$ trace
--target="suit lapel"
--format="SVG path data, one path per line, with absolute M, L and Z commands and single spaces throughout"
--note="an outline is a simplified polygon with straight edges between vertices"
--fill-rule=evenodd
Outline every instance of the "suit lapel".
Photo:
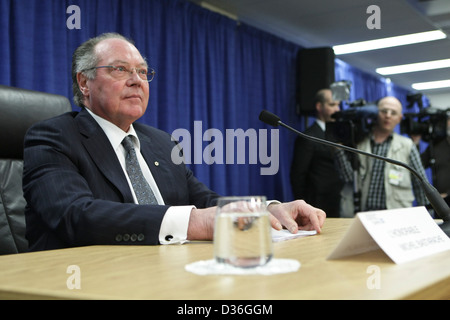
M 123 173 L 123 171 L 119 161 L 107 137 L 101 128 L 86 110 L 82 109 L 76 118 L 80 132 L 84 138 L 82 142 L 94 163 L 106 178 L 114 185 L 115 185 L 122 194 L 125 202 L 133 202 L 133 198 L 126 179 L 125 175 L 119 173 Z

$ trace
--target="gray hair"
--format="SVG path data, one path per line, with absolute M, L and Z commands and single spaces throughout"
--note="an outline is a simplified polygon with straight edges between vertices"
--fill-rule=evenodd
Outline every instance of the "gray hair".
M 133 41 L 117 33 L 105 33 L 90 39 L 85 42 L 78 47 L 75 51 L 72 57 L 72 87 L 74 98 L 75 104 L 81 107 L 84 107 L 84 97 L 79 87 L 77 79 L 77 73 L 81 72 L 89 79 L 94 79 L 96 75 L 96 69 L 92 69 L 96 67 L 100 58 L 95 53 L 95 48 L 98 43 L 104 40 L 113 38 L 120 39 L 124 40 L 134 45 Z

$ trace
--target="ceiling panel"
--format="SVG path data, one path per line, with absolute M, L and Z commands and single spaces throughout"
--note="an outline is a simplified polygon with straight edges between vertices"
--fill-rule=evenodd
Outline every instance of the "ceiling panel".
M 191 0 L 199 4 L 205 3 L 231 15 L 243 22 L 276 35 L 305 47 L 318 47 L 335 45 L 433 30 L 439 28 L 450 33 L 450 0 L 444 0 L 300 0 Z M 336 56 L 340 59 L 369 73 L 375 74 L 375 68 L 394 65 L 450 58 L 450 40 L 448 39 L 394 48 Z M 450 79 L 450 68 L 438 70 L 390 76 L 391 80 L 395 83 L 411 90 L 411 84 L 415 82 Z M 374 4 L 380 7 L 381 13 L 381 29 L 368 29 L 366 23 L 370 15 L 366 11 L 369 6 Z M 430 96 L 434 93 L 444 94 L 448 93 L 450 106 L 450 88 L 422 92 Z

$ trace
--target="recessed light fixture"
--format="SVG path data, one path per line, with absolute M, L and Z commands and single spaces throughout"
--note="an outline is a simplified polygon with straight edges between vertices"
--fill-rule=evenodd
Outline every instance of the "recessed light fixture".
M 339 55 L 360 52 L 393 47 L 418 43 L 437 40 L 446 38 L 446 34 L 438 29 L 434 31 L 430 31 L 406 35 L 385 38 L 340 45 L 333 46 L 334 54 Z
M 413 88 L 416 90 L 423 90 L 436 89 L 450 87 L 450 79 L 448 80 L 434 81 L 428 82 L 416 83 L 412 84 L 412 88 Z
M 389 75 L 405 73 L 413 72 L 430 70 L 444 68 L 450 68 L 450 59 L 442 59 L 444 60 L 439 60 L 424 62 L 408 64 L 393 66 L 377 68 L 376 72 L 382 75 Z

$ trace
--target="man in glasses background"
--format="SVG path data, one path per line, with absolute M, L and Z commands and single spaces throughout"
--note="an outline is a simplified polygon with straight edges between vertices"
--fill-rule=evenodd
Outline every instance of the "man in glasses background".
M 34 125 L 25 136 L 23 189 L 27 205 L 26 211 L 27 237 L 31 251 L 99 244 L 163 244 L 182 243 L 187 240 L 212 240 L 215 211 L 214 206 L 219 195 L 200 182 L 184 164 L 174 164 L 170 157 L 175 144 L 169 134 L 155 128 L 135 122 L 146 112 L 149 96 L 149 84 L 155 74 L 132 42 L 119 34 L 102 34 L 87 41 L 77 48 L 73 55 L 72 72 L 74 102 L 82 108 L 80 112 L 70 112 Z M 299 200 L 287 203 L 277 203 L 269 205 L 272 225 L 279 230 L 283 226 L 295 233 L 299 228 L 319 231 L 326 217 L 324 212 Z
M 361 211 L 381 210 L 408 207 L 413 206 L 415 200 L 417 205 L 427 205 L 428 201 L 417 178 L 406 169 L 374 158 L 358 155 L 359 161 L 359 166 L 357 177 L 357 184 L 360 188 L 361 196 Z M 401 103 L 397 98 L 388 96 L 378 100 L 378 115 L 377 120 L 372 127 L 371 133 L 362 140 L 356 147 L 360 150 L 396 160 L 408 164 L 414 169 L 426 180 L 425 171 L 422 165 L 419 153 L 413 142 L 410 138 L 397 134 L 394 130 L 401 121 L 403 116 Z M 345 182 L 353 182 L 354 177 L 353 170 L 346 153 L 342 150 L 336 151 L 338 167 Z

